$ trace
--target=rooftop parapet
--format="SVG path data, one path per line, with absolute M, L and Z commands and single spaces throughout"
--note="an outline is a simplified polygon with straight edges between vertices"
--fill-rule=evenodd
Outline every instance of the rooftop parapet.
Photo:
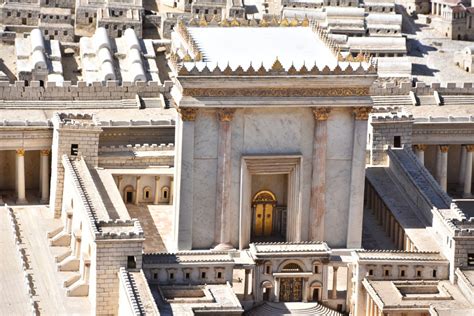
M 414 120 L 413 116 L 412 114 L 402 113 L 383 113 L 385 114 L 381 115 L 376 114 L 371 116 L 371 122 L 374 123 L 381 123 L 400 122 L 413 122 Z
M 140 238 L 144 238 L 144 232 L 138 220 L 136 219 L 126 220 L 117 219 L 105 221 L 101 220 L 96 223 L 101 228 L 101 233 L 96 235 L 96 239 L 123 239 Z
M 140 145 L 140 144 L 130 145 L 122 146 L 124 145 L 114 146 L 105 146 L 99 147 L 99 153 L 114 152 L 122 152 L 127 151 L 125 152 L 146 151 L 172 151 L 175 149 L 174 144 L 170 143 L 171 144 L 159 144 L 161 145 L 154 144 L 148 145 L 150 144 L 144 144 Z
M 52 121 L 55 128 L 63 128 L 78 129 L 97 130 L 101 130 L 101 125 L 97 118 L 94 114 L 68 113 L 60 113 L 56 112 L 53 116 Z

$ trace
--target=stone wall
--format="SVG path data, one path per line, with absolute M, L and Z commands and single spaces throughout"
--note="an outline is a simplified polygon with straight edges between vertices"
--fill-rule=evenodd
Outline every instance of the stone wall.
M 441 94 L 451 95 L 462 94 L 474 94 L 474 82 L 460 84 L 458 83 L 437 83 L 427 84 L 423 82 L 417 82 L 413 87 L 411 82 L 403 82 L 399 83 L 391 82 L 376 82 L 371 88 L 371 95 L 407 95 L 411 91 L 418 95 L 428 95 L 432 94 L 436 91 Z
M 371 130 L 369 130 L 370 163 L 374 165 L 382 165 L 387 164 L 387 148 L 395 146 L 395 137 L 400 137 L 400 145 L 403 146 L 411 147 L 412 143 L 412 129 L 413 121 L 412 116 L 401 116 L 386 114 L 379 114 L 372 116 L 371 125 Z
M 124 82 L 120 85 L 118 81 L 94 82 L 89 85 L 85 82 L 81 81 L 73 85 L 70 81 L 65 81 L 62 86 L 57 86 L 56 82 L 45 82 L 43 87 L 39 81 L 33 81 L 29 82 L 29 86 L 26 86 L 24 81 L 16 81 L 13 85 L 5 81 L 0 81 L 0 99 L 5 100 L 101 100 L 124 99 L 133 99 L 138 95 L 141 97 L 156 97 L 161 93 L 169 92 L 171 86 L 171 82 L 166 82 L 163 86 L 158 82 Z
M 132 155 L 126 156 L 110 156 L 100 155 L 98 160 L 98 164 L 100 167 L 107 168 L 147 168 L 151 166 L 174 166 L 174 154 L 170 153 L 169 155 L 157 156 L 153 156 L 137 157 Z

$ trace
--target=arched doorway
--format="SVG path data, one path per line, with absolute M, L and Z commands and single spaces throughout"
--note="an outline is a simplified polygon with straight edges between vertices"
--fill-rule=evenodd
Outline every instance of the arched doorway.
M 125 203 L 133 203 L 133 198 L 134 190 L 133 186 L 129 185 L 125 187 L 123 191 L 123 198 Z
M 253 214 L 253 235 L 256 237 L 267 237 L 273 235 L 273 221 L 274 209 L 276 205 L 276 198 L 274 194 L 269 191 L 264 190 L 258 192 L 254 197 L 252 204 Z
M 309 289 L 310 287 L 310 301 L 314 302 L 318 302 L 321 300 L 322 292 L 322 284 L 318 281 L 314 281 L 314 282 L 310 284 Z
M 280 279 L 280 285 L 279 302 L 301 302 L 303 298 L 303 277 L 285 277 Z M 296 263 L 292 262 L 285 265 L 281 270 L 282 273 L 294 273 L 303 272 L 303 269 Z
M 272 281 L 265 280 L 267 281 L 263 281 L 261 285 L 262 291 L 262 297 L 263 301 L 270 301 L 271 299 L 273 287 L 273 284 L 270 282 Z

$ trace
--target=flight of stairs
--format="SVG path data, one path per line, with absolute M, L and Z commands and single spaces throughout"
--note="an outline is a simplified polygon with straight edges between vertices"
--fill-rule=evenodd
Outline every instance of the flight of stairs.
M 326 307 L 318 303 L 280 303 L 266 302 L 254 308 L 245 313 L 245 315 L 250 316 L 268 316 L 291 315 L 317 315 L 338 316 L 342 316 L 343 314 Z

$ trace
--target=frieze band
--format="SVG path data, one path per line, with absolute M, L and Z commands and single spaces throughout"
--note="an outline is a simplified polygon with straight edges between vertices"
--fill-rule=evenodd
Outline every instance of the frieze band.
M 369 91 L 369 87 L 359 87 L 355 88 L 237 88 L 214 88 L 208 88 L 204 89 L 200 88 L 184 88 L 182 92 L 183 96 L 206 97 L 236 96 L 241 97 L 249 96 L 268 97 L 307 97 L 338 96 L 366 96 L 370 95 Z

